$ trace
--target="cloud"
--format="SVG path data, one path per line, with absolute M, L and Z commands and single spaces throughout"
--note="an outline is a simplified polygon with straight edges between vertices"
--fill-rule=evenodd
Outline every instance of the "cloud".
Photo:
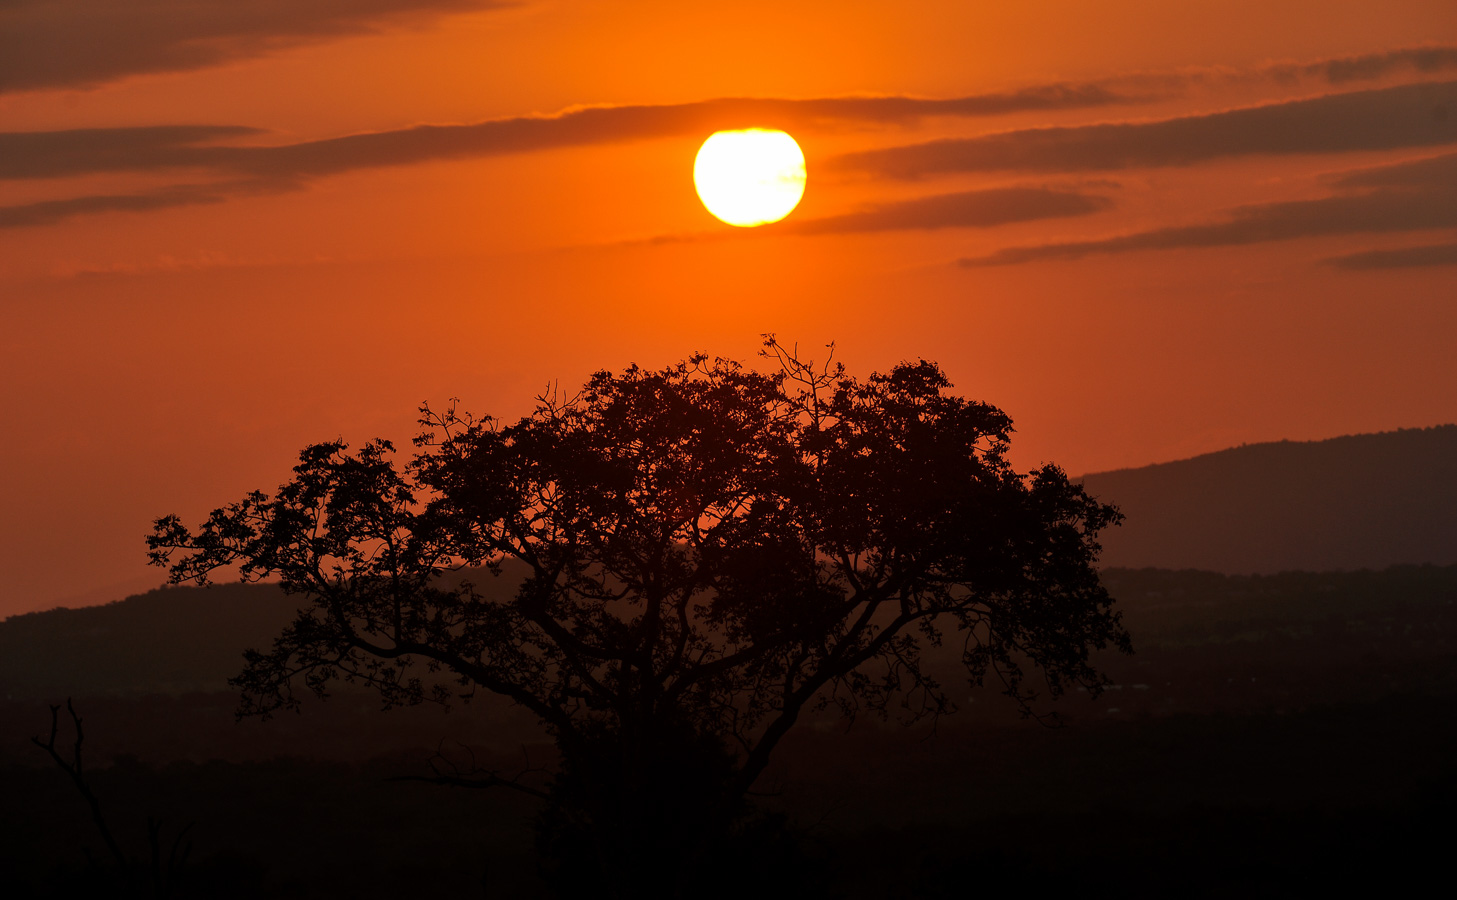
M 519 5 L 519 0 L 125 0 L 0 0 L 0 92 L 64 88 L 91 88 L 134 75 L 190 71 L 261 56 L 292 47 L 400 27 L 419 27 L 451 14 Z M 1214 80 L 1272 79 L 1283 83 L 1314 79 L 1337 85 L 1407 72 L 1426 74 L 1457 68 L 1457 48 L 1429 45 L 1309 62 L 1279 63 L 1240 73 L 1214 73 Z M 1145 83 L 1176 89 L 1193 81 L 1209 81 L 1210 73 L 1181 72 L 1108 79 L 1102 85 Z M 1074 90 L 1098 90 L 1098 84 L 1088 84 Z M 1050 86 L 1054 95 L 1063 86 Z
M 1095 105 L 1112 101 L 1102 92 L 1059 92 L 1053 95 L 1040 91 L 944 100 L 923 100 L 901 97 L 794 100 L 729 98 L 673 105 L 596 107 L 570 111 L 554 117 L 526 117 L 455 126 L 432 125 L 268 148 L 211 149 L 201 152 L 221 167 L 263 177 L 315 177 L 364 168 L 538 151 L 547 149 L 687 135 L 705 135 L 719 129 L 755 126 L 791 130 L 849 124 L 894 124 L 934 115 L 985 115 L 1015 107 L 1046 109 L 1050 104 Z
M 0 179 L 18 179 L 52 177 L 113 171 L 136 171 L 202 165 L 197 154 L 205 147 L 224 139 L 260 134 L 261 130 L 240 126 L 176 125 L 115 128 L 95 128 L 42 132 L 0 132 Z
M 121 195 L 96 195 L 0 207 L 0 229 L 50 224 L 83 214 L 118 211 L 141 211 L 188 205 L 195 205 L 222 202 L 226 196 L 214 190 L 197 186 L 179 186 L 148 193 Z
M 278 182 L 232 182 L 200 185 L 177 185 L 140 193 L 91 195 L 0 207 L 0 229 L 53 224 L 77 216 L 108 212 L 135 212 L 220 203 L 237 196 L 247 194 L 273 193 L 286 187 Z
M 1291 80 L 1314 77 L 1336 85 L 1359 81 L 1374 80 L 1398 73 L 1430 74 L 1457 69 L 1457 47 L 1432 45 L 1420 47 L 1401 48 L 1388 51 L 1328 59 L 1309 63 L 1286 63 L 1267 66 L 1261 72 L 1279 80 Z
M 725 98 L 683 104 L 594 107 L 569 110 L 558 115 L 517 117 L 462 125 L 430 125 L 275 146 L 247 146 L 223 143 L 224 139 L 259 134 L 258 130 L 237 126 L 171 126 L 0 133 L 0 179 L 72 176 L 102 172 L 143 171 L 195 168 L 261 177 L 290 178 L 314 177 L 364 168 L 497 155 L 652 138 L 709 133 L 719 129 L 751 126 L 784 128 L 903 124 L 932 116 L 981 116 L 1011 111 L 1096 106 L 1128 100 L 1102 89 L 1062 86 L 944 99 L 924 99 L 899 96 L 832 98 L 802 100 Z
M 788 222 L 776 229 L 775 233 L 822 234 L 842 234 L 902 230 L 985 227 L 1024 221 L 1090 214 L 1110 208 L 1113 201 L 1101 196 L 1046 188 L 1014 187 L 938 195 L 880 205 L 845 215 Z
M 3 0 L 0 4 L 0 93 L 35 89 L 89 88 L 134 75 L 190 71 L 268 54 L 291 47 L 399 27 L 419 27 L 446 15 L 518 5 L 519 0 L 125 0 Z M 1253 71 L 1212 73 L 1214 80 L 1272 79 L 1281 82 L 1317 79 L 1334 85 L 1376 79 L 1400 72 L 1427 74 L 1457 68 L 1457 48 L 1429 45 L 1309 62 L 1276 63 Z M 1144 83 L 1175 89 L 1194 81 L 1210 81 L 1211 73 L 1185 72 L 1107 79 L 1102 85 Z M 1096 83 L 1081 88 L 1097 90 Z
M 912 125 L 931 117 L 978 117 L 1030 111 L 1096 108 L 1149 101 L 1179 88 L 1179 75 L 1156 84 L 1114 79 L 1080 84 L 1053 84 L 946 99 L 894 96 L 805 99 L 725 98 L 671 105 L 634 105 L 575 108 L 556 115 L 518 117 L 458 125 L 429 125 L 272 146 L 258 145 L 262 130 L 237 125 L 177 125 L 0 133 L 0 181 L 125 172 L 186 172 L 227 182 L 208 189 L 186 184 L 169 191 L 61 199 L 7 209 L 8 226 L 48 223 L 93 210 L 164 208 L 204 194 L 219 198 L 269 182 L 274 190 L 296 189 L 315 178 L 362 169 L 707 133 L 724 128 L 755 126 L 797 130 Z M 1239 153 L 1327 151 L 1440 143 L 1457 139 L 1457 83 L 1405 86 L 1157 122 L 1027 130 L 964 141 L 944 141 L 859 155 L 851 161 L 895 170 L 888 173 L 909 177 L 931 171 L 1004 168 L 1037 171 L 1115 169 L 1139 164 L 1168 165 Z M 216 35 L 329 34 L 386 16 L 482 6 L 480 2 L 407 3 L 403 0 L 325 1 L 286 6 L 267 0 L 259 7 L 275 18 L 293 9 L 292 25 L 264 28 L 249 4 L 226 5 L 208 0 L 147 0 L 138 7 L 150 16 L 174 10 L 183 22 L 165 35 L 201 34 L 206 22 Z M 1406 67 L 1433 72 L 1457 59 L 1457 48 L 1431 47 L 1305 64 L 1284 77 L 1330 77 L 1348 71 L 1367 78 Z M 945 198 L 922 206 L 871 210 L 818 228 L 874 231 L 873 219 L 919 221 L 989 214 Z M 38 0 L 15 0 L 0 9 L 0 25 L 36 11 Z M 1074 200 L 1026 196 L 1019 201 L 1091 205 L 1097 198 Z M 1048 206 L 1046 215 L 1075 215 L 1095 209 Z M 102 0 L 57 0 L 72 11 Z M 0 75 L 17 63 L 0 52 Z M 0 50 L 17 32 L 0 30 Z
M 1330 265 L 1351 270 L 1374 270 L 1419 267 L 1457 265 L 1457 243 L 1442 244 L 1410 247 L 1386 250 L 1373 250 L 1336 257 L 1327 261 Z
M 829 128 L 910 123 L 930 116 L 971 116 L 1124 102 L 1128 100 L 1100 88 L 1049 86 L 951 99 L 925 99 L 900 96 L 833 98 L 803 100 L 724 98 L 686 104 L 594 107 L 569 110 L 558 115 L 518 117 L 464 125 L 431 125 L 274 146 L 239 145 L 238 138 L 256 139 L 263 131 L 241 126 L 181 125 L 0 133 L 0 180 L 56 178 L 104 173 L 159 173 L 183 171 L 213 175 L 226 182 L 213 186 L 190 185 L 139 194 L 96 195 L 0 208 L 0 228 L 47 224 L 90 212 L 157 209 L 219 200 L 233 194 L 298 189 L 314 178 L 368 168 L 521 153 L 558 148 L 707 133 L 733 127 Z
M 7 0 L 0 7 L 0 93 L 34 89 L 92 87 L 131 75 L 192 70 L 262 55 L 291 46 L 379 30 L 388 26 L 422 24 L 445 14 L 502 6 L 495 0 Z
M 1353 170 L 1337 174 L 1329 180 L 1338 188 L 1400 187 L 1450 190 L 1457 185 L 1457 153 L 1437 156 L 1412 160 L 1397 164 L 1383 165 Z
M 1353 152 L 1457 143 L 1457 81 L 1418 83 L 1141 123 L 1115 123 L 1070 127 L 1027 129 L 967 139 L 949 139 L 847 155 L 831 163 L 837 168 L 868 172 L 879 176 L 911 179 L 946 173 L 990 171 L 1073 172 L 1184 165 L 1244 155 Z
M 1011 265 L 1043 260 L 1080 258 L 1088 255 L 1147 250 L 1231 246 L 1299 238 L 1359 233 L 1381 233 L 1457 227 L 1457 153 L 1443 156 L 1355 172 L 1334 181 L 1346 193 L 1314 200 L 1236 207 L 1223 222 L 1162 228 L 1108 238 L 1004 249 L 988 256 L 960 260 L 962 266 Z
M 1020 112 L 1096 108 L 1149 101 L 1160 95 L 1147 88 L 1122 90 L 1103 83 L 1046 85 L 946 99 L 893 96 L 804 99 L 724 98 L 679 104 L 584 107 L 548 116 L 526 116 L 457 125 L 428 125 L 275 146 L 239 145 L 228 140 L 261 133 L 245 126 L 165 126 L 0 134 L 0 179 L 67 176 L 100 172 L 152 171 L 191 167 L 252 176 L 299 178 L 373 167 L 702 133 L 731 127 L 833 128 L 914 124 L 929 117 L 980 117 Z M 1023 130 L 965 140 L 939 141 L 843 157 L 838 164 L 904 177 L 947 171 L 998 169 L 1071 171 L 1179 164 L 1243 153 L 1319 152 L 1421 145 L 1457 140 L 1457 83 L 1409 85 L 1153 122 Z M 367 0 L 366 9 L 402 6 L 404 0 Z M 1417 51 L 1404 50 L 1381 56 L 1400 60 Z M 1445 60 L 1448 48 L 1430 48 L 1424 51 Z

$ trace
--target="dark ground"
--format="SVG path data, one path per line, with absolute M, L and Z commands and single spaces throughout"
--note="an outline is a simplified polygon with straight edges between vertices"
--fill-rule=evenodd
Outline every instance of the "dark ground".
M 760 803 L 796 823 L 803 897 L 961 897 L 985 891 L 1045 894 L 1063 890 L 1125 896 L 1296 897 L 1328 892 L 1401 891 L 1432 875 L 1445 881 L 1457 811 L 1457 567 L 1407 567 L 1379 573 L 1297 574 L 1242 579 L 1192 572 L 1110 570 L 1105 579 L 1124 607 L 1139 653 L 1103 660 L 1116 686 L 1094 702 L 1082 694 L 1056 704 L 1068 723 L 1057 729 L 1023 721 L 995 693 L 977 692 L 936 731 L 875 721 L 812 723 L 785 743 Z M 422 708 L 381 713 L 367 696 L 346 694 L 270 722 L 232 721 L 233 696 L 221 693 L 93 693 L 75 699 L 86 724 L 94 788 L 124 848 L 145 855 L 147 816 L 162 820 L 164 839 L 193 822 L 179 897 L 530 897 L 540 893 L 530 831 L 534 800 L 504 791 L 468 791 L 387 779 L 420 772 L 442 736 L 477 748 L 478 760 L 518 768 L 550 763 L 550 749 L 522 716 L 481 704 L 449 714 Z M 50 725 L 44 700 L 11 693 L 0 714 L 0 897 L 104 896 L 107 889 L 90 881 L 84 852 L 103 853 L 82 799 L 27 737 Z

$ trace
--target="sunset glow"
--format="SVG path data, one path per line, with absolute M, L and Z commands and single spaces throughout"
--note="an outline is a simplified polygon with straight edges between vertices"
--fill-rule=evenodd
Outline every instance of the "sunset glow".
M 826 0 L 0 0 L 0 797 L 0 881 L 13 899 L 78 896 L 710 900 L 951 897 L 982 891 L 1115 896 L 1414 895 L 1445 882 L 1457 808 L 1457 688 L 1457 0 L 1039 0 L 1032 2 Z
M 418 404 L 459 396 L 465 409 L 510 420 L 546 383 L 578 384 L 593 371 L 665 365 L 697 351 L 753 363 L 763 333 L 812 349 L 832 342 L 866 374 L 909 359 L 937 360 L 960 391 L 1003 408 L 1016 421 L 1018 465 L 1053 461 L 1075 474 L 1170 461 L 1252 442 L 1313 439 L 1457 421 L 1457 114 L 1457 5 L 1450 0 L 1119 0 L 1025 4 L 742 1 L 732 8 L 656 1 L 372 0 L 366 3 L 117 3 L 112 0 L 25 0 L 0 17 L 0 413 L 17 426 L 6 445 L 2 614 L 116 597 L 156 585 L 138 536 L 159 513 L 205 514 L 218 497 L 281 483 L 298 448 L 318 439 L 387 437 L 409 449 Z M 756 141 L 788 155 L 746 172 Z
M 753 227 L 782 220 L 799 204 L 805 190 L 806 170 L 803 153 L 792 137 L 783 131 L 759 129 L 716 132 L 705 141 L 695 158 L 694 181 L 698 194 L 705 206 L 714 216 L 728 224 L 741 227 Z

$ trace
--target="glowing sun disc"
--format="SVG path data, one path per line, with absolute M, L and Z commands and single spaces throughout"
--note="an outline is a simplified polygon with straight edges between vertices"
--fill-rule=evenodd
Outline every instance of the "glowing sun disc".
M 752 227 L 784 219 L 797 205 L 804 194 L 806 176 L 804 155 L 792 137 L 784 131 L 763 129 L 717 131 L 703 143 L 694 162 L 694 180 L 697 192 L 704 205 L 715 217 L 733 226 Z

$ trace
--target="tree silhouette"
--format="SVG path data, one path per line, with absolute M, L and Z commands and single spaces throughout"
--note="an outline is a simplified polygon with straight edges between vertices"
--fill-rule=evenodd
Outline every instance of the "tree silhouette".
M 1018 475 L 1006 460 L 1012 423 L 999 409 L 950 394 L 947 377 L 931 362 L 905 363 L 861 381 L 837 364 L 813 365 L 769 337 L 764 352 L 771 374 L 699 355 L 661 371 L 598 372 L 576 395 L 546 394 L 534 412 L 513 424 L 423 406 L 418 454 L 399 468 L 389 442 L 377 440 L 352 453 L 339 441 L 308 446 L 288 483 L 217 510 L 194 532 L 174 516 L 160 519 L 148 540 L 154 564 L 169 566 L 172 582 L 205 581 L 219 567 L 237 565 L 243 580 L 273 577 L 309 602 L 266 654 L 252 651 L 239 678 L 243 714 L 297 707 L 300 689 L 323 693 L 334 678 L 369 684 L 391 705 L 493 692 L 535 712 L 559 746 L 561 761 L 541 827 L 542 847 L 609 896 L 680 896 L 704 866 L 721 864 L 744 832 L 744 798 L 781 740 L 805 712 L 825 708 L 936 717 L 955 708 L 923 662 L 926 649 L 951 642 L 973 684 L 992 677 L 1024 705 L 1033 697 L 1026 676 L 1037 671 L 1049 695 L 1104 682 L 1088 661 L 1092 648 L 1130 645 L 1095 571 L 1097 532 L 1119 518 L 1051 466 Z M 442 574 L 467 567 L 524 575 L 510 597 Z M 484 782 L 523 787 L 509 778 L 487 774 Z

